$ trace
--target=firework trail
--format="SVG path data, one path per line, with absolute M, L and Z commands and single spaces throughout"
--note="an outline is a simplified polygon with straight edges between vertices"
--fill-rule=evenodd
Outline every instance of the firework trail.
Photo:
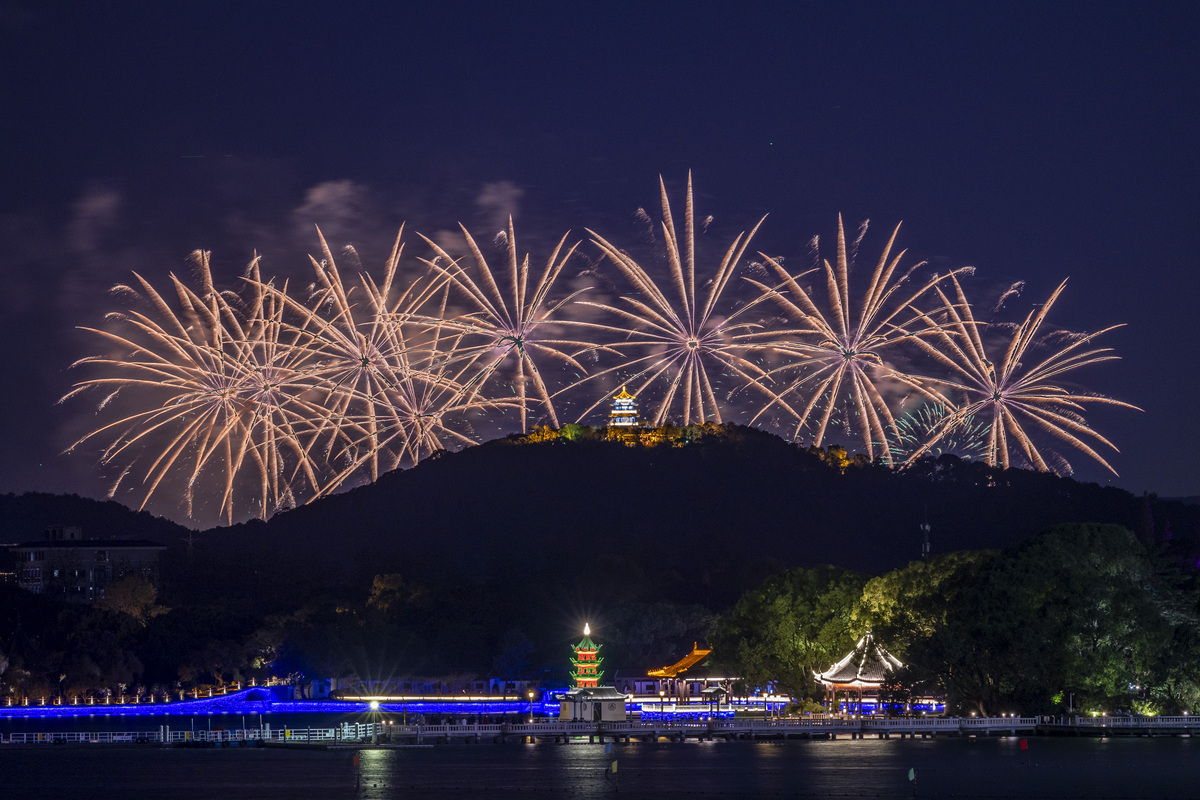
M 664 182 L 660 176 L 660 194 L 663 219 L 661 227 L 666 245 L 673 298 L 653 281 L 646 269 L 626 253 L 591 230 L 592 239 L 636 291 L 634 296 L 621 296 L 622 306 L 584 301 L 580 304 L 598 309 L 617 320 L 613 323 L 585 323 L 612 340 L 605 343 L 604 350 L 619 354 L 625 359 L 618 365 L 601 370 L 569 387 L 574 389 L 592 380 L 615 377 L 618 372 L 631 374 L 620 382 L 629 384 L 637 396 L 661 380 L 667 384 L 651 421 L 662 425 L 677 405 L 683 424 L 723 419 L 709 373 L 710 366 L 730 374 L 774 400 L 780 399 L 762 383 L 768 373 L 746 356 L 757 347 L 749 337 L 762 326 L 743 318 L 765 298 L 760 297 L 727 314 L 721 314 L 722 295 L 733 277 L 738 263 L 765 217 L 748 234 L 740 233 L 726 251 L 703 297 L 697 296 L 692 178 L 689 172 L 684 215 L 684 239 L 681 247 Z M 608 399 L 606 395 L 581 414 L 580 420 Z
M 475 397 L 506 367 L 516 371 L 511 381 L 517 397 L 522 433 L 528 430 L 529 401 L 526 384 L 532 382 L 537 405 L 542 408 L 555 428 L 559 426 L 558 417 L 538 361 L 543 359 L 584 372 L 585 368 L 569 351 L 582 352 L 597 346 L 591 341 L 546 336 L 568 322 L 555 316 L 586 289 L 576 290 L 560 300 L 550 301 L 551 289 L 579 243 L 564 250 L 569 232 L 560 239 L 535 283 L 530 287 L 530 262 L 528 254 L 519 263 L 513 222 L 510 216 L 503 240 L 506 248 L 507 286 L 502 290 L 494 272 L 467 229 L 460 225 L 474 261 L 476 278 L 440 246 L 426 237 L 422 237 L 436 253 L 436 258 L 421 261 L 467 299 L 473 310 L 440 323 L 446 328 L 463 334 L 453 358 L 479 370 L 463 387 Z
M 117 348 L 116 355 L 85 358 L 75 364 L 99 367 L 110 374 L 79 381 L 63 400 L 92 389 L 107 392 L 99 407 L 106 407 L 117 393 L 124 393 L 143 408 L 94 430 L 72 444 L 68 452 L 97 437 L 110 440 L 101 455 L 101 464 L 132 463 L 112 485 L 108 496 L 115 496 L 123 480 L 134 472 L 142 473 L 141 509 L 159 489 L 181 475 L 185 483 L 182 494 L 187 514 L 193 515 L 198 483 L 216 484 L 219 492 L 218 514 L 231 522 L 240 493 L 253 495 L 260 519 L 294 503 L 295 488 L 316 485 L 318 468 L 310 454 L 312 419 L 321 417 L 324 409 L 304 399 L 306 379 L 295 350 L 283 336 L 282 307 L 274 295 L 263 291 L 257 257 L 248 269 L 255 291 L 245 305 L 237 295 L 218 293 L 213 286 L 208 252 L 194 254 L 202 285 L 197 293 L 173 274 L 169 277 L 178 305 L 178 311 L 146 280 L 134 273 L 142 292 L 124 285 L 115 288 L 148 300 L 154 313 L 131 312 L 109 316 L 120 332 L 86 328 Z M 133 468 L 140 461 L 150 462 L 143 470 Z
M 879 385 L 886 380 L 900 385 L 933 402 L 943 402 L 938 393 L 917 376 L 890 366 L 883 356 L 910 340 L 931 336 L 940 329 L 917 304 L 948 276 L 936 275 L 903 294 L 897 294 L 922 263 L 915 264 L 898 276 L 897 270 L 905 251 L 891 255 L 899 227 L 894 229 L 876 265 L 857 313 L 853 309 L 849 283 L 850 262 L 842 220 L 839 214 L 836 265 L 823 260 L 822 266 L 793 276 L 777 261 L 760 253 L 781 281 L 777 288 L 751 281 L 776 301 L 796 328 L 774 334 L 770 349 L 788 361 L 772 373 L 794 375 L 779 393 L 782 398 L 795 398 L 794 403 L 769 403 L 754 419 L 779 404 L 795 415 L 794 439 L 811 429 L 812 445 L 822 446 L 837 410 L 846 424 L 854 423 L 870 458 L 880 457 L 891 464 L 890 442 L 895 436 L 895 420 Z M 813 290 L 799 283 L 801 278 L 816 271 L 824 276 L 829 308 L 824 313 L 813 299 Z M 854 244 L 856 249 L 866 231 L 863 225 Z
M 1025 285 L 1025 281 L 1019 281 L 1014 283 L 1005 291 L 1000 295 L 992 310 L 993 315 L 998 313 L 1003 307 L 1006 302 L 1010 297 L 1019 296 L 1023 290 Z
M 1081 451 L 1111 471 L 1117 473 L 1082 437 L 1086 437 L 1116 450 L 1116 446 L 1087 425 L 1082 415 L 1087 404 L 1095 403 L 1139 410 L 1136 406 L 1100 395 L 1075 391 L 1062 386 L 1057 380 L 1064 374 L 1085 366 L 1117 359 L 1110 348 L 1091 348 L 1094 338 L 1122 326 L 1116 325 L 1091 333 L 1065 336 L 1039 335 L 1040 328 L 1066 285 L 1065 279 L 1042 305 L 1028 314 L 1005 347 L 997 365 L 990 360 L 976 322 L 956 277 L 950 279 L 957 302 L 952 302 L 940 291 L 949 323 L 932 326 L 933 338 L 921 340 L 922 349 L 935 361 L 953 371 L 954 379 L 935 379 L 949 392 L 956 392 L 964 398 L 950 420 L 972 418 L 986 422 L 988 432 L 986 460 L 991 465 L 1007 468 L 1011 465 L 1010 444 L 1015 443 L 1021 453 L 1039 472 L 1052 470 L 1029 433 L 1042 432 Z M 954 426 L 948 423 L 933 434 L 926 446 L 914 452 L 909 461 L 919 457 L 951 433 Z M 1038 362 L 1031 352 L 1054 341 L 1056 349 Z M 1057 472 L 1070 474 L 1070 465 L 1063 459 Z

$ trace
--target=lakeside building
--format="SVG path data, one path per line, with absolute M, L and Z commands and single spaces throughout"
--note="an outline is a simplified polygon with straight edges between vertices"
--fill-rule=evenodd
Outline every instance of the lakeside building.
M 604 672 L 599 668 L 603 660 L 598 654 L 600 646 L 591 639 L 590 625 L 585 623 L 583 640 L 572 647 L 573 655 L 571 662 L 574 668 L 570 675 L 576 685 L 560 697 L 559 719 L 578 721 L 624 721 L 627 717 L 626 695 L 612 686 L 600 686 L 599 681 Z
M 598 669 L 603 660 L 598 654 L 601 646 L 594 643 L 590 637 L 590 625 L 585 622 L 584 637 L 573 649 L 574 656 L 571 660 L 574 669 L 570 674 L 576 688 L 597 688 L 604 671 Z
M 57 526 L 47 528 L 43 539 L 21 543 L 7 548 L 15 560 L 16 581 L 21 588 L 37 594 L 57 593 L 81 602 L 91 602 L 103 598 L 105 586 L 127 577 L 142 576 L 157 587 L 159 580 L 159 559 L 166 546 L 148 540 L 132 539 L 90 539 L 83 536 L 82 529 L 76 526 Z
M 835 710 L 838 705 L 838 692 L 843 693 L 847 712 L 863 713 L 864 701 L 869 697 L 872 701 L 872 707 L 878 710 L 880 706 L 880 694 L 882 688 L 892 674 L 903 667 L 902 663 L 874 640 L 872 633 L 866 633 L 858 642 L 850 653 L 823 672 L 814 672 L 814 677 L 825 689 L 827 710 Z
M 587 688 L 576 688 L 565 693 L 560 703 L 559 718 L 574 721 L 626 721 L 627 715 L 626 696 L 610 685 Z
M 628 695 L 657 699 L 664 698 L 676 703 L 708 702 L 715 693 L 725 698 L 732 695 L 732 685 L 739 679 L 714 672 L 708 663 L 712 648 L 701 648 L 694 642 L 692 650 L 673 664 L 640 672 L 618 670 L 615 676 L 615 684 Z

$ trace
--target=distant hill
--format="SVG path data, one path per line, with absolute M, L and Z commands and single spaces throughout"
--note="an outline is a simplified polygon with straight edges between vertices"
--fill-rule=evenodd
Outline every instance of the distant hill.
M 758 430 L 729 426 L 686 447 L 630 447 L 603 441 L 527 443 L 512 437 L 425 461 L 414 469 L 384 475 L 376 482 L 273 517 L 201 533 L 197 556 L 227 565 L 206 578 L 213 588 L 236 593 L 245 575 L 252 575 L 257 597 L 293 598 L 304 591 L 349 584 L 370 586 L 371 575 L 398 571 L 411 579 L 549 587 L 546 598 L 582 585 L 594 592 L 722 605 L 779 568 L 826 563 L 878 573 L 920 557 L 921 523 L 928 519 L 934 552 L 1007 546 L 1062 522 L 1109 522 L 1127 526 L 1149 542 L 1169 538 L 1180 559 L 1195 559 L 1194 544 L 1200 537 L 1200 507 L 1025 470 L 999 470 L 945 456 L 900 473 L 875 465 L 833 469 L 812 453 Z
M 108 502 L 40 494 L 0 496 L 0 542 L 38 538 L 49 525 L 79 525 L 87 535 L 146 538 L 167 544 L 159 603 L 173 610 L 140 657 L 157 673 L 171 676 L 191 648 L 240 641 L 259 629 L 267 639 L 287 630 L 282 658 L 311 650 L 305 637 L 335 637 L 343 654 L 372 652 L 371 669 L 390 670 L 393 662 L 412 670 L 500 669 L 494 659 L 560 665 L 583 620 L 606 632 L 612 664 L 667 664 L 709 633 L 713 618 L 768 576 L 787 568 L 828 563 L 877 574 L 920 557 L 923 521 L 930 524 L 933 552 L 1006 547 L 1062 522 L 1118 523 L 1186 566 L 1195 567 L 1200 539 L 1200 507 L 1034 472 L 995 469 L 945 456 L 900 472 L 869 464 L 846 464 L 832 449 L 813 452 L 751 428 L 713 426 L 688 434 L 687 446 L 632 447 L 595 439 L 539 441 L 516 436 L 426 460 L 413 469 L 384 475 L 376 482 L 272 517 L 193 534 L 179 525 Z
M 10 494 L 0 495 L 0 543 L 16 543 L 42 538 L 46 528 L 53 526 L 80 526 L 86 538 L 129 538 L 146 539 L 169 545 L 179 538 L 187 535 L 188 529 L 173 522 L 144 512 L 136 512 L 114 501 L 99 501 L 74 495 L 57 495 L 42 493 L 28 493 L 20 495 Z

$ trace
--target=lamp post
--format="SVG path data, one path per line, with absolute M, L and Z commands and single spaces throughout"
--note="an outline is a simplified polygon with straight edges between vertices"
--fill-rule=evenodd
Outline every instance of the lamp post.
M 660 700 L 660 717 L 665 723 L 665 691 L 661 689 L 659 690 Z
M 371 711 L 372 729 L 372 745 L 378 745 L 378 730 L 377 719 L 379 707 L 379 703 L 376 699 L 369 702 L 369 707 Z
M 534 721 L 533 716 L 534 716 L 533 705 L 534 692 L 529 690 L 528 694 L 529 702 L 529 721 L 532 725 Z

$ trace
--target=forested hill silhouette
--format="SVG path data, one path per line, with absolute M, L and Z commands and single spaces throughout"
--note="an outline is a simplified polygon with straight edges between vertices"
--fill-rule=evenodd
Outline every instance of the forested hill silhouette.
M 250 570 L 262 596 L 292 597 L 298 587 L 369 585 L 372 574 L 397 573 L 419 580 L 578 583 L 687 602 L 730 602 L 769 573 L 788 567 L 829 563 L 874 573 L 900 566 L 920 556 L 923 521 L 930 522 L 933 552 L 1006 547 L 1059 522 L 1117 523 L 1129 527 L 1149 543 L 1166 541 L 1180 560 L 1192 559 L 1200 528 L 1200 507 L 1133 495 L 1127 491 L 1024 470 L 1001 470 L 943 455 L 902 472 L 871 464 L 842 466 L 833 453 L 813 452 L 751 428 L 711 425 L 684 447 L 634 447 L 595 439 L 531 442 L 529 437 L 511 437 L 428 460 L 413 469 L 384 474 L 377 482 L 259 521 L 204 532 L 197 550 L 241 566 L 225 573 L 230 582 Z
M 42 539 L 46 528 L 54 526 L 79 526 L 86 538 L 113 539 L 145 539 L 169 545 L 188 534 L 188 529 L 169 520 L 133 510 L 114 501 L 99 501 L 74 495 L 60 495 L 45 493 L 27 493 L 18 495 L 10 494 L 0 495 L 0 542 L 13 543 Z

